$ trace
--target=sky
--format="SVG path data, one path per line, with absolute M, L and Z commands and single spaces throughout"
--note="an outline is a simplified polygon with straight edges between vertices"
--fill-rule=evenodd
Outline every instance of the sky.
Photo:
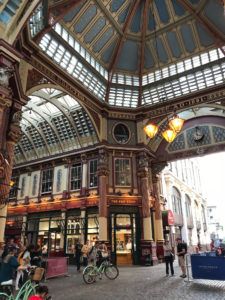
M 225 152 L 219 152 L 221 153 L 216 153 L 199 158 L 200 166 L 200 170 L 202 185 L 203 194 L 207 199 L 208 205 L 216 205 L 218 208 L 218 214 L 219 222 L 225 227 L 225 213 L 224 215 L 225 209 Z

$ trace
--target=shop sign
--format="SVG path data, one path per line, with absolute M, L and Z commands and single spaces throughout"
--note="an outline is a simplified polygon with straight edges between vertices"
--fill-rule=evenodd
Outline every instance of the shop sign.
M 115 204 L 128 205 L 138 205 L 138 201 L 135 199 L 111 199 L 110 202 L 111 204 Z
M 162 212 L 163 224 L 163 226 L 169 226 L 174 225 L 175 222 L 173 212 L 170 210 L 166 210 Z

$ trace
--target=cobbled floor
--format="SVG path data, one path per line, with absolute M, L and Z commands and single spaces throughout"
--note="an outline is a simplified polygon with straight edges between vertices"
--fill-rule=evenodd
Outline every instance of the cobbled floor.
M 82 273 L 77 273 L 75 266 L 70 266 L 69 270 L 70 276 L 49 279 L 46 283 L 48 286 L 53 300 L 116 300 L 149 300 L 154 299 L 165 300 L 206 300 L 204 299 L 220 300 L 225 299 L 225 282 L 201 280 L 191 282 L 185 279 L 180 278 L 180 268 L 175 264 L 175 277 L 165 277 L 165 264 L 160 264 L 153 267 L 119 267 L 120 275 L 116 280 L 110 280 L 105 277 L 93 284 L 89 285 L 85 284 L 82 277 Z

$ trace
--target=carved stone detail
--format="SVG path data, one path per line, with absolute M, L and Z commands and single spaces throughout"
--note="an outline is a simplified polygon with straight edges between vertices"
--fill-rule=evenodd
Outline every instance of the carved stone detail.
M 13 71 L 15 71 L 11 68 L 5 67 L 0 67 L 0 86 L 2 86 L 6 88 L 9 88 L 9 78 L 13 75 Z
M 145 152 L 141 152 L 138 157 L 138 167 L 141 168 L 148 168 L 149 164 L 149 159 L 146 153 Z

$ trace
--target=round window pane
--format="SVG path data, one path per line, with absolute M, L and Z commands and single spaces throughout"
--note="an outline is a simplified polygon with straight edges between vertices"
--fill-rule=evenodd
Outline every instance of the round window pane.
M 114 129 L 114 134 L 115 140 L 119 143 L 123 144 L 127 143 L 130 137 L 130 133 L 128 127 L 123 124 L 117 124 Z

